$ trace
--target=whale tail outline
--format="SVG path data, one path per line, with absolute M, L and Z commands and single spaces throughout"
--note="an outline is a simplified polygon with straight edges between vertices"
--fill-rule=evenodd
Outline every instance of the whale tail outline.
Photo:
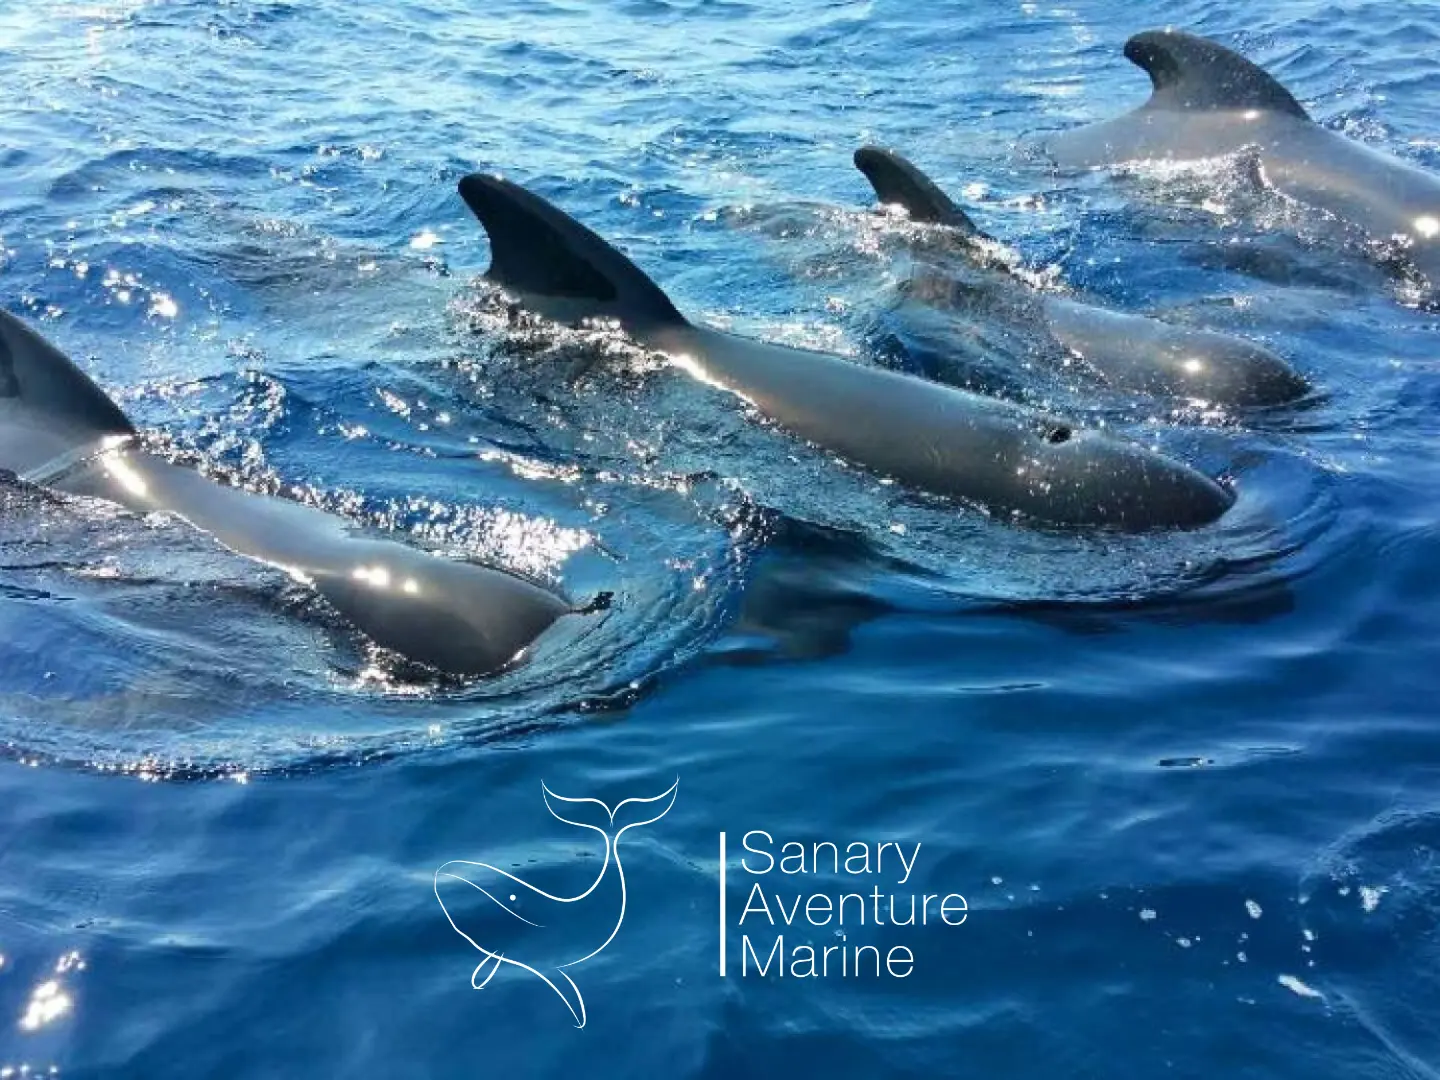
M 658 795 L 641 798 L 624 799 L 613 806 L 594 798 L 573 798 L 553 792 L 543 779 L 540 783 L 540 791 L 550 815 L 566 824 L 601 833 L 613 850 L 627 830 L 653 824 L 669 813 L 681 788 L 678 775 L 674 782 Z M 631 819 L 636 814 L 648 815 Z
M 688 325 L 685 319 L 660 287 L 613 245 L 538 195 L 497 175 L 476 172 L 459 181 L 459 193 L 489 236 L 492 260 L 485 278 L 517 294 L 532 310 L 559 322 L 577 322 L 587 318 L 616 318 L 628 330 Z
M 904 208 L 912 222 L 943 225 L 955 229 L 965 235 L 980 238 L 986 237 L 963 210 L 927 175 L 909 160 L 893 151 L 868 144 L 856 150 L 853 156 L 854 165 L 864 174 L 882 203 L 898 205 Z
M 548 810 L 557 820 L 583 828 L 602 833 L 613 848 L 626 830 L 659 821 L 673 806 L 678 794 L 679 777 L 665 792 L 653 797 L 634 797 L 623 800 L 612 808 L 600 799 L 589 797 L 568 797 L 557 794 L 542 780 L 542 795 Z M 598 809 L 587 811 L 598 824 L 582 819 L 589 806 Z M 636 814 L 649 814 L 645 817 L 629 820 L 630 816 Z
M 599 833 L 605 840 L 608 857 L 613 821 L 612 809 L 602 800 L 591 797 L 567 797 L 555 794 L 542 779 L 542 797 L 547 809 L 554 818 L 567 824 Z
M 654 823 L 664 817 L 673 806 L 678 795 L 678 777 L 669 789 L 657 796 L 646 798 L 629 798 L 624 800 L 615 807 L 612 816 L 613 823 L 619 826 L 613 837 L 613 843 L 617 846 L 622 835 L 630 829 Z M 628 820 L 627 808 L 632 808 L 628 813 L 648 815 L 634 820 Z
M 1253 62 L 1213 40 L 1173 30 L 1150 30 L 1133 35 L 1124 46 L 1125 57 L 1148 73 L 1155 92 L 1143 108 L 1176 110 L 1255 109 L 1282 113 L 1307 121 L 1310 115 L 1280 82 Z

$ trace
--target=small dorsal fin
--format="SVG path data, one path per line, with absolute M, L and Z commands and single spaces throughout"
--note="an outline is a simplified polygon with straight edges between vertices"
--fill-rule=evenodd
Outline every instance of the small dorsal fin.
M 1256 64 L 1214 41 L 1174 30 L 1154 30 L 1135 35 L 1125 44 L 1124 55 L 1149 74 L 1155 91 L 1146 107 L 1171 110 L 1256 109 L 1277 112 L 1308 120 L 1308 114 L 1286 88 Z
M 983 236 L 973 222 L 932 180 L 910 161 L 895 152 L 873 146 L 864 146 L 854 153 L 854 163 L 870 182 L 881 202 L 903 206 L 912 221 L 944 225 L 958 230 L 968 236 Z
M 605 240 L 545 200 L 515 183 L 493 175 L 472 174 L 459 181 L 460 194 L 489 235 L 492 259 L 486 278 L 513 290 L 543 315 L 567 322 L 590 317 L 615 317 L 629 328 L 684 323 L 684 318 L 661 289 L 637 266 Z

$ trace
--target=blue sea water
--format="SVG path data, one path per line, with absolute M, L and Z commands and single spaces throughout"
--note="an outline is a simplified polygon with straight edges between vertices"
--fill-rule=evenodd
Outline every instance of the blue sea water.
M 1436 170 L 1437 4 L 1166 0 L 1161 4 L 614 0 L 151 2 L 0 4 L 0 304 L 31 319 L 106 386 L 166 452 L 457 556 L 491 560 L 615 606 L 498 680 L 449 685 L 397 670 L 296 585 L 170 522 L 10 486 L 0 496 L 0 1075 L 773 1077 L 1099 1076 L 1425 1077 L 1440 1070 L 1440 371 L 1440 324 L 1362 252 L 1221 164 L 1177 174 L 1055 175 L 1023 150 L 1028 136 L 1109 116 L 1144 99 L 1147 82 L 1119 53 L 1131 32 L 1167 24 L 1220 38 L 1268 66 L 1325 125 Z M 733 403 L 592 335 L 512 333 L 478 286 L 487 241 L 454 192 L 465 171 L 493 168 L 542 192 L 618 243 L 700 319 L 877 363 L 895 289 L 911 270 L 902 228 L 876 217 L 850 152 L 873 140 L 914 156 L 1034 269 L 1119 307 L 1247 333 L 1286 355 L 1318 388 L 1303 407 L 1228 417 L 1036 381 L 1033 393 L 1234 480 L 1240 504 L 1216 527 L 1140 538 L 1032 531 L 905 494 L 755 422 Z M 554 989 L 512 963 L 472 990 L 479 953 L 446 919 L 494 928 L 493 909 L 435 871 L 450 859 L 491 863 L 562 897 L 601 887 L 557 918 L 550 959 L 615 939 L 571 972 L 587 1007 L 582 1031 Z M 758 976 L 745 937 L 764 958 L 781 932 L 786 946 L 908 948 L 908 975 Z M 812 924 L 804 897 L 964 895 L 964 925 Z M 542 793 L 607 802 L 659 796 L 679 779 L 672 810 L 623 836 L 623 880 L 596 834 L 555 820 Z M 764 869 L 752 847 L 899 843 L 914 870 Z M 778 921 L 802 897 L 794 928 L 752 912 L 758 885 Z M 561 814 L 592 825 L 595 806 L 554 800 Z

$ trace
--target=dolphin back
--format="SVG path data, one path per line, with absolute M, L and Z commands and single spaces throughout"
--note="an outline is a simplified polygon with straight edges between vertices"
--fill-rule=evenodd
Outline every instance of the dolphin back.
M 1138 33 L 1126 42 L 1124 56 L 1147 72 L 1155 90 L 1145 108 L 1171 110 L 1261 110 L 1285 114 L 1301 120 L 1310 119 L 1305 110 L 1285 87 L 1252 61 L 1213 41 L 1174 30 L 1157 30 Z
M 77 366 L 20 320 L 0 310 L 0 467 L 39 485 L 112 501 L 139 513 L 170 512 L 240 555 L 280 568 L 310 586 L 376 643 L 453 675 L 491 675 L 515 661 L 541 633 L 572 608 L 564 598 L 525 579 L 497 569 L 437 556 L 396 541 L 353 533 L 348 521 L 312 507 L 219 484 L 194 470 L 157 458 L 127 440 L 136 432 L 127 417 Z
M 958 230 L 969 236 L 982 235 L 971 219 L 930 178 L 911 162 L 895 152 L 873 146 L 864 146 L 854 153 L 854 164 L 868 179 L 882 203 L 903 206 L 912 221 L 944 225 Z
M 517 294 L 532 310 L 559 322 L 575 322 L 588 318 L 614 318 L 632 332 L 667 326 L 684 326 L 686 321 L 660 287 L 615 247 L 556 207 L 518 185 L 497 176 L 473 173 L 459 181 L 460 194 L 485 229 L 491 244 L 491 263 L 485 278 Z
M 133 436 L 135 429 L 120 408 L 74 363 L 16 316 L 0 309 L 0 468 L 23 475 L 39 470 L 62 457 L 95 445 L 106 436 Z

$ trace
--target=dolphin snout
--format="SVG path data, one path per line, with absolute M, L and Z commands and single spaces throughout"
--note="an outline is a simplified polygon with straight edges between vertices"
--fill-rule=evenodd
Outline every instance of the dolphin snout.
M 1216 521 L 1232 507 L 1236 497 L 1225 487 L 1193 467 L 1148 448 L 1092 430 L 1065 427 L 1045 436 L 1045 449 L 1036 454 L 1037 475 L 1042 481 L 1049 517 L 1067 524 L 1112 526 L 1129 531 L 1199 527 Z
M 1194 396 L 1237 407 L 1261 407 L 1283 405 L 1305 397 L 1311 390 L 1310 383 L 1286 361 L 1273 351 L 1254 342 L 1221 334 L 1202 331 L 1189 331 L 1185 345 L 1193 358 L 1186 361 L 1193 382 L 1192 391 Z
M 1155 462 L 1145 466 L 1146 482 L 1151 489 L 1148 499 L 1150 506 L 1160 511 L 1160 524 L 1175 527 L 1197 527 L 1217 521 L 1234 505 L 1236 498 L 1233 492 L 1209 476 L 1183 463 L 1155 454 Z
M 1043 309 L 1049 331 L 1061 345 L 1078 355 L 1113 387 L 1149 394 L 1198 400 L 1225 407 L 1277 406 L 1305 396 L 1310 390 L 1309 383 L 1275 352 L 1257 342 L 1220 331 L 1176 325 L 1150 317 L 1116 312 L 1058 297 L 1044 300 Z

